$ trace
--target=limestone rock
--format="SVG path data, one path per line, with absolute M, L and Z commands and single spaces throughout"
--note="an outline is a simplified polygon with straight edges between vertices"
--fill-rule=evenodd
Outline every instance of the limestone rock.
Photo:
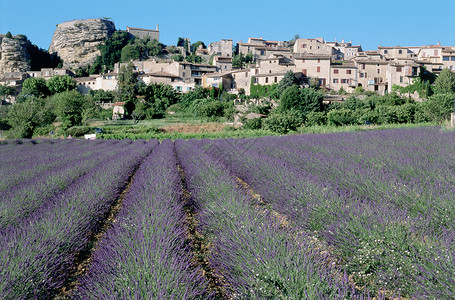
M 29 42 L 26 37 L 22 36 L 15 36 L 11 38 L 8 38 L 4 35 L 0 35 L 0 78 L 2 78 L 5 73 L 20 72 L 24 72 L 30 70 L 30 55 L 28 50 L 31 46 L 30 40 Z
M 53 36 L 49 51 L 50 54 L 56 54 L 64 61 L 64 67 L 75 68 L 88 65 L 94 62 L 96 56 L 101 54 L 97 47 L 113 34 L 115 30 L 115 26 L 113 22 L 105 19 L 88 19 L 86 20 L 76 20 L 59 24 L 58 24 Z

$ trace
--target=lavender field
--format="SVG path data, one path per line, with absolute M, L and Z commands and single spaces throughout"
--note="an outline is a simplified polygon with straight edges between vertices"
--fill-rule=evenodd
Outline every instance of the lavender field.
M 349 133 L 319 134 L 220 140 L 132 141 L 24 140 L 3 142 L 0 147 L 0 299 L 377 299 L 455 299 L 455 132 L 443 132 L 438 128 L 419 128 Z

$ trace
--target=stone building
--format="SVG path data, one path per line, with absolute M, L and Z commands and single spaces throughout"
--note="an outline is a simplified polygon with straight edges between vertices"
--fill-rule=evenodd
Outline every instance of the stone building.
M 150 38 L 150 40 L 155 40 L 159 41 L 159 27 L 157 24 L 155 30 L 138 28 L 130 27 L 126 26 L 126 31 L 132 35 L 143 39 Z
M 223 57 L 232 57 L 233 43 L 232 39 L 222 39 L 222 40 L 215 42 L 209 44 L 208 49 L 208 54 L 211 55 L 215 55 Z

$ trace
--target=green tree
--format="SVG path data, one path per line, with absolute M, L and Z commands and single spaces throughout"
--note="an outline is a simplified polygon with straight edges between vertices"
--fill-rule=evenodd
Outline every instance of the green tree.
M 55 95 L 51 97 L 51 102 L 54 109 L 55 114 L 61 119 L 62 123 L 62 128 L 65 130 L 73 126 L 80 125 L 82 124 L 82 114 L 84 110 L 85 105 L 85 97 L 78 92 L 74 90 L 70 91 L 66 91 Z
M 138 83 L 137 74 L 134 70 L 134 65 L 130 62 L 129 64 L 121 67 L 120 70 L 117 81 L 118 92 L 117 93 L 117 100 L 121 102 L 125 102 L 125 108 L 127 116 L 131 116 L 135 108 L 136 102 L 136 97 L 138 90 Z
M 7 38 L 12 38 L 12 35 L 10 31 L 8 31 L 5 36 Z
M 15 95 L 14 94 L 16 90 L 14 87 L 11 87 L 6 84 L 4 85 L 0 84 L 0 102 L 6 98 L 6 96 L 13 95 Z
M 27 95 L 33 95 L 37 97 L 46 97 L 51 94 L 44 78 L 36 77 L 32 77 L 30 78 L 25 79 L 22 85 L 22 94 Z
M 165 47 L 165 45 L 161 43 L 156 40 L 150 40 L 152 41 L 148 41 L 146 45 L 148 51 L 148 55 L 151 56 L 159 56 L 163 54 L 163 51 Z
M 130 44 L 122 48 L 121 53 L 121 62 L 128 62 L 131 60 L 139 60 L 141 56 L 141 50 L 139 46 L 138 45 Z
M 105 43 L 99 46 L 100 54 L 96 59 L 90 70 L 91 75 L 96 72 L 106 71 L 106 69 L 112 70 L 115 63 L 119 62 L 121 58 L 122 49 L 127 45 L 131 37 L 129 33 L 125 31 L 115 31 L 112 36 L 105 41 Z
M 444 68 L 436 79 L 434 83 L 434 90 L 436 94 L 454 93 L 455 91 L 455 74 L 450 70 L 446 68 L 445 70 Z
M 279 111 L 284 112 L 293 109 L 302 113 L 305 115 L 311 112 L 316 111 L 321 111 L 322 107 L 323 93 L 319 91 L 312 88 L 301 89 L 296 85 L 292 85 L 285 90 L 282 94 L 280 98 L 280 103 L 278 109 Z
M 56 75 L 46 81 L 46 86 L 47 86 L 50 93 L 51 94 L 55 94 L 60 93 L 66 91 L 74 90 L 75 89 L 77 85 L 75 81 L 71 76 L 67 75 Z
M 172 86 L 168 85 L 152 83 L 146 86 L 145 89 L 143 101 L 140 101 L 136 106 L 135 112 L 139 119 L 149 119 L 160 118 L 164 116 L 166 109 L 170 106 L 178 102 L 178 96 Z
M 197 55 L 192 54 L 187 56 L 186 56 L 185 60 L 189 62 L 200 64 L 202 61 L 202 57 Z
M 251 54 L 250 52 L 245 55 L 242 53 L 240 53 L 236 55 L 232 58 L 232 64 L 233 68 L 243 68 L 245 65 L 254 61 L 254 57 L 252 53 Z
M 206 49 L 206 47 L 204 43 L 205 42 L 199 41 L 196 42 L 191 45 L 192 50 L 192 54 L 195 54 L 197 49 L 201 44 L 202 46 L 203 47 L 201 48 Z
M 8 122 L 12 129 L 10 130 L 13 137 L 18 138 L 31 138 L 35 129 L 40 126 L 46 125 L 51 123 L 55 117 L 51 112 L 44 99 L 30 95 L 24 102 L 14 104 L 9 111 L 7 117 Z
M 289 87 L 293 85 L 297 85 L 298 84 L 298 80 L 292 70 L 290 70 L 286 72 L 283 78 L 279 83 L 276 92 L 277 90 L 277 93 L 278 99 L 284 91 L 285 90 Z
M 416 120 L 420 122 L 430 121 L 438 123 L 441 123 L 449 118 L 451 112 L 454 112 L 454 104 L 455 94 L 443 93 L 445 94 L 435 94 L 431 96 L 428 100 L 424 101 L 417 107 L 416 112 Z

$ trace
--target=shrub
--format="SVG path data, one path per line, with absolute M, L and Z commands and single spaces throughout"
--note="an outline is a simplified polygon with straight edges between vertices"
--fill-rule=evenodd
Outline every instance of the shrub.
M 310 112 L 310 113 L 306 115 L 306 120 L 305 125 L 308 126 L 324 125 L 327 124 L 327 117 L 325 113 L 323 112 Z
M 285 134 L 291 131 L 295 131 L 301 126 L 304 121 L 304 116 L 298 111 L 294 110 L 290 110 L 285 113 L 278 113 L 270 115 L 267 119 L 264 120 L 264 128 L 276 133 Z
M 80 137 L 93 132 L 95 130 L 87 126 L 75 126 L 68 129 L 67 130 L 67 134 L 72 136 L 73 137 Z
M 250 119 L 245 121 L 244 124 L 243 128 L 245 129 L 249 129 L 254 130 L 261 129 L 262 127 L 262 119 L 260 118 L 253 118 L 255 119 Z

